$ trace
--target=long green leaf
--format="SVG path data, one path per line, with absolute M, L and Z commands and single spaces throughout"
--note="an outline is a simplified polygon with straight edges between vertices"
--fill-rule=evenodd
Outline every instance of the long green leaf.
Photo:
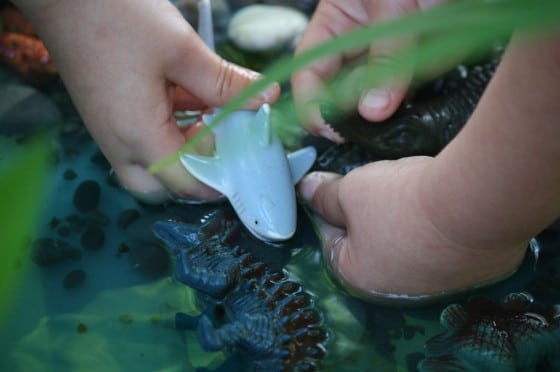
M 23 274 L 21 260 L 26 241 L 33 233 L 41 200 L 45 195 L 45 181 L 47 172 L 48 145 L 46 139 L 41 139 L 23 147 L 23 149 L 3 160 L 0 169 L 0 230 L 2 257 L 0 261 L 0 325 L 2 324 L 12 296 Z

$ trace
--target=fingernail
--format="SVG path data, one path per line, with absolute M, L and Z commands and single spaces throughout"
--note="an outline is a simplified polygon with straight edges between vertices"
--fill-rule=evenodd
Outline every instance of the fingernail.
M 312 199 L 317 189 L 322 182 L 323 178 L 319 176 L 319 173 L 314 172 L 307 175 L 299 182 L 298 189 L 298 193 L 301 199 L 307 203 L 311 202 Z
M 259 99 L 266 103 L 269 103 L 275 100 L 279 93 L 280 89 L 280 85 L 276 82 L 275 82 L 270 85 L 263 91 L 259 94 Z
M 342 137 L 336 132 L 327 124 L 327 126 L 320 130 L 318 133 L 320 136 L 325 138 L 335 143 L 339 144 L 344 142 L 344 138 Z
M 319 186 L 321 186 L 324 182 L 328 181 L 332 181 L 341 177 L 341 175 L 336 173 L 321 171 L 316 171 L 308 174 L 299 182 L 298 187 L 298 193 L 302 200 L 306 202 L 311 202 L 312 199 Z
M 362 97 L 361 104 L 362 105 L 370 109 L 377 111 L 386 109 L 389 105 L 390 101 L 390 94 L 388 90 L 384 89 L 371 89 Z

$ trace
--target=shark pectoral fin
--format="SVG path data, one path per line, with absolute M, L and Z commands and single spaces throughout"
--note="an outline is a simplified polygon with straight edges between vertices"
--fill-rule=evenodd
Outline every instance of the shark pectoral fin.
M 316 151 L 314 147 L 309 146 L 288 154 L 287 157 L 292 177 L 293 182 L 294 184 L 298 183 L 303 176 L 307 173 L 315 161 L 316 157 Z
M 188 172 L 198 180 L 203 183 L 226 195 L 225 185 L 223 183 L 223 177 L 221 172 L 223 168 L 219 162 L 219 158 L 190 154 L 181 154 L 180 157 L 181 162 Z
M 251 134 L 255 137 L 257 141 L 260 146 L 266 146 L 270 144 L 272 135 L 272 130 L 270 122 L 270 106 L 267 104 L 263 104 L 256 113 L 251 120 L 250 124 L 250 130 Z

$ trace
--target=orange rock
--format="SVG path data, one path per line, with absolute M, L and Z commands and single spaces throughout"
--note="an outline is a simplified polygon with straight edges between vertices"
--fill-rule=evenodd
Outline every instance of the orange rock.
M 2 31 L 0 34 L 0 61 L 7 64 L 27 81 L 34 85 L 41 85 L 53 81 L 57 74 L 57 70 L 51 58 L 49 53 L 42 42 L 37 38 L 18 33 Z

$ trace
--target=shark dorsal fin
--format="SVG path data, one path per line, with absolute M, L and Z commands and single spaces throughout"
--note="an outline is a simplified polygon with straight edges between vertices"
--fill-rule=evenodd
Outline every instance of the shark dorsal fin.
M 207 185 L 224 194 L 227 194 L 226 185 L 224 184 L 222 168 L 218 158 L 192 154 L 181 154 L 180 157 L 181 162 L 190 174 L 200 181 Z
M 314 147 L 310 146 L 298 150 L 287 155 L 287 158 L 292 178 L 293 183 L 296 184 L 309 170 L 315 161 L 316 157 L 316 151 Z
M 254 116 L 249 124 L 251 134 L 256 138 L 257 142 L 260 146 L 266 146 L 270 144 L 272 139 L 272 129 L 270 123 L 270 106 L 267 104 L 263 104 Z

